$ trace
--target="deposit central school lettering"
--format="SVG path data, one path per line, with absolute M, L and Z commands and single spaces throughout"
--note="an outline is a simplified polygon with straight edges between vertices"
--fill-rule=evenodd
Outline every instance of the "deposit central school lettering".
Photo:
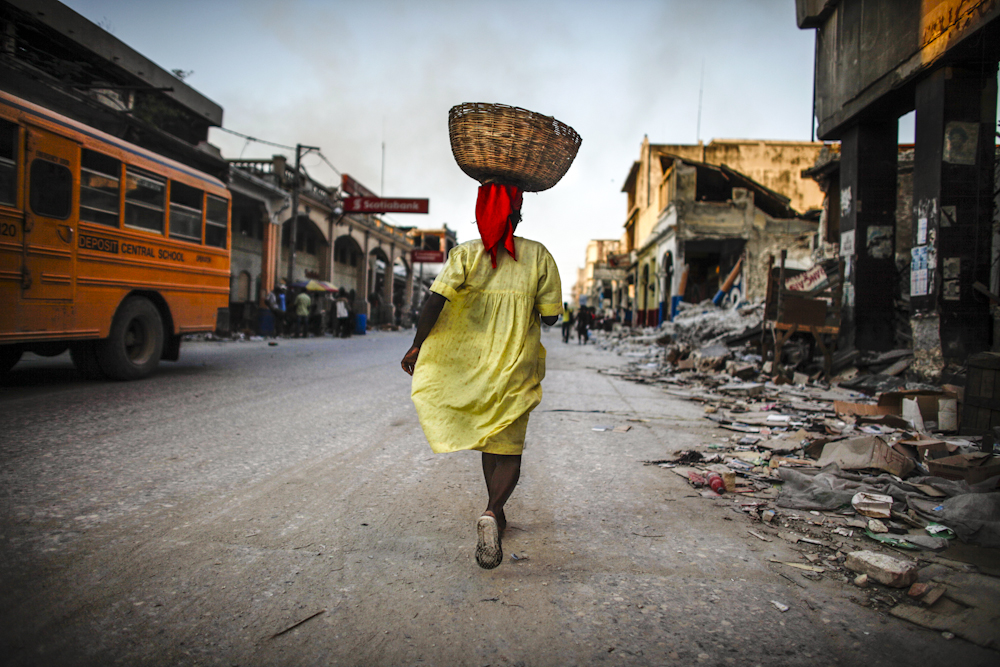
M 119 254 L 183 262 L 185 261 L 184 253 L 179 251 L 155 248 L 126 242 L 119 243 L 118 240 L 80 234 L 78 244 L 80 248 L 113 254 Z
M 86 249 L 115 254 L 119 253 L 118 240 L 90 236 L 81 234 L 79 237 L 79 247 Z
M 122 243 L 121 248 L 122 254 L 134 255 L 152 258 L 155 257 L 154 249 L 149 247 L 136 245 L 129 243 Z

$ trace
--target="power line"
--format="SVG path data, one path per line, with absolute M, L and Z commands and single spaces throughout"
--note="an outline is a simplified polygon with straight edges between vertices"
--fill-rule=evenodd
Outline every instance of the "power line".
M 288 146 L 264 140 L 248 135 L 244 134 L 222 127 L 218 127 L 217 129 L 230 134 L 246 139 L 246 140 L 281 148 L 292 151 L 296 151 L 296 148 L 292 146 Z
M 318 156 L 339 176 L 342 176 L 342 173 L 335 167 L 332 164 L 321 152 L 317 151 Z
M 248 142 L 255 142 L 288 150 L 295 151 L 296 147 L 284 145 L 264 140 L 232 130 L 222 127 L 218 127 L 219 130 L 244 139 Z M 342 176 L 342 172 L 335 167 L 325 155 L 321 151 L 315 150 L 317 156 L 339 176 Z

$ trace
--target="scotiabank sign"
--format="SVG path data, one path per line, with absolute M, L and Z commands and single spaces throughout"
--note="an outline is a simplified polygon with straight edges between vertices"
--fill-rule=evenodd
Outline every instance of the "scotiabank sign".
M 445 260 L 445 254 L 443 251 L 427 250 L 412 250 L 412 263 L 443 263 Z
M 418 213 L 425 214 L 429 212 L 429 199 L 421 199 L 383 198 L 371 197 L 348 197 L 343 200 L 344 213 Z

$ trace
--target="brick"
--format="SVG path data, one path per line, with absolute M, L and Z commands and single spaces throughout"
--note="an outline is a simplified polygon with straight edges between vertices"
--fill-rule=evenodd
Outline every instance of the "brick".
M 871 551 L 857 551 L 848 554 L 844 565 L 852 571 L 867 575 L 871 579 L 890 587 L 901 588 L 908 587 L 917 580 L 917 567 L 915 563 Z

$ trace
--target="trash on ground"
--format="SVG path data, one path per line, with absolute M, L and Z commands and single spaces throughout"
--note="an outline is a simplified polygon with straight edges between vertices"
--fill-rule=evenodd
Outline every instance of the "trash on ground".
M 676 452 L 666 442 L 659 460 L 643 462 L 670 470 L 699 494 L 757 524 L 746 532 L 777 551 L 769 560 L 785 566 L 775 573 L 800 587 L 821 578 L 851 585 L 864 606 L 979 643 L 1000 648 L 1000 641 L 991 644 L 1000 624 L 976 621 L 1000 596 L 997 586 L 1000 569 L 1000 449 L 993 451 L 993 438 L 961 434 L 964 387 L 915 383 L 912 349 L 881 352 L 833 351 L 832 378 L 824 374 L 824 361 L 807 333 L 792 334 L 776 358 L 761 359 L 763 305 L 727 308 L 681 303 L 674 319 L 657 327 L 594 332 L 595 345 L 629 359 L 626 365 L 602 371 L 609 376 L 657 387 L 666 395 L 697 404 L 697 413 L 715 432 L 702 443 Z M 953 575 L 977 576 L 988 582 L 964 587 L 925 572 L 934 567 Z M 919 583 L 931 586 L 918 597 L 906 595 L 920 567 Z M 965 369 L 949 365 L 947 374 L 962 385 Z M 709 488 L 717 473 L 724 496 Z
M 891 517 L 891 511 L 893 500 L 892 496 L 882 495 L 863 492 L 859 492 L 851 499 L 851 505 L 855 511 L 862 515 L 876 519 L 887 519 Z M 888 532 L 886 530 L 877 531 L 874 532 Z M 871 527 L 871 521 L 868 526 Z

